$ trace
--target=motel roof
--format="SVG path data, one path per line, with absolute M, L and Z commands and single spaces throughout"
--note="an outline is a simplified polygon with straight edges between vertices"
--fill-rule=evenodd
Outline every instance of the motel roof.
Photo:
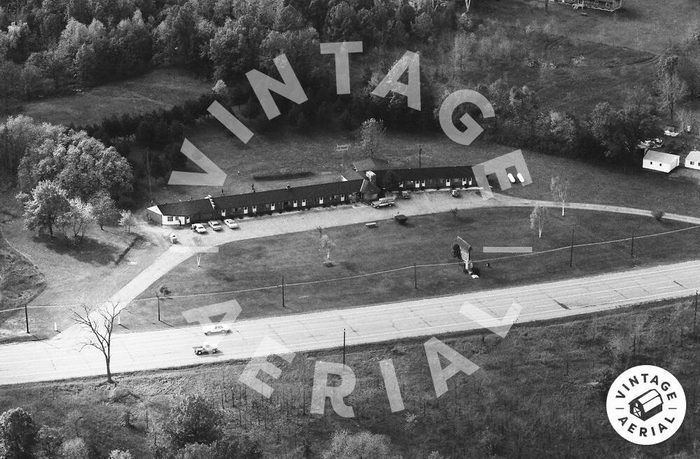
M 174 216 L 188 216 L 200 214 L 210 214 L 213 210 L 211 204 L 208 199 L 195 199 L 197 200 L 183 201 L 163 204 L 159 204 L 158 207 L 163 215 Z
M 680 158 L 678 157 L 680 156 L 654 150 L 650 150 L 644 155 L 644 160 L 649 160 L 664 163 L 673 163 Z
M 397 181 L 410 181 L 436 179 L 455 178 L 464 178 L 473 176 L 472 166 L 440 166 L 438 167 L 412 168 L 395 169 L 375 171 L 378 183 L 381 183 L 382 179 L 391 172 Z
M 215 205 L 217 209 L 229 209 L 257 205 L 307 199 L 312 199 L 320 197 L 329 197 L 335 195 L 351 194 L 359 192 L 361 188 L 363 180 L 362 179 L 351 180 L 325 183 L 265 191 L 218 197 L 213 198 Z

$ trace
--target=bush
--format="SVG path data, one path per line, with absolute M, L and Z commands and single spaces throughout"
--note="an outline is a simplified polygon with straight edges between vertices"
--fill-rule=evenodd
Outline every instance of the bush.
M 659 210 L 656 210 L 652 212 L 652 214 L 653 218 L 658 221 L 661 222 L 665 214 L 663 211 Z
M 209 444 L 221 438 L 220 426 L 223 418 L 222 412 L 210 401 L 199 395 L 192 395 L 187 397 L 176 407 L 171 410 L 168 422 L 165 427 L 165 432 L 170 438 L 171 443 L 179 448 L 189 444 L 199 443 L 204 444 Z

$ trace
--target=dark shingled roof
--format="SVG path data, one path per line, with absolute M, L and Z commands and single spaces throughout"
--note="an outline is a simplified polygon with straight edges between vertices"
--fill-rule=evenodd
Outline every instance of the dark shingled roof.
M 175 202 L 173 203 L 159 204 L 158 207 L 163 215 L 170 216 L 190 216 L 200 214 L 208 214 L 213 212 L 211 204 L 208 199 L 198 199 L 196 200 Z
M 294 187 L 287 189 L 281 189 L 227 196 L 215 197 L 214 200 L 217 209 L 224 209 L 239 208 L 249 206 L 297 200 L 310 199 L 321 197 L 329 197 L 335 195 L 345 195 L 359 192 L 362 184 L 362 180 L 359 179 Z
M 386 175 L 391 173 L 397 181 L 411 181 L 432 179 L 453 178 L 465 178 L 473 176 L 472 166 L 442 166 L 440 167 L 408 168 L 373 171 L 377 176 L 377 183 L 381 183 Z

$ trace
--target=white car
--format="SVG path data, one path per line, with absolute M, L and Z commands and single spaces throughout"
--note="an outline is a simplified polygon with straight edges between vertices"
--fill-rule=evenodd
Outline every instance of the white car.
M 215 231 L 221 231 L 222 229 L 222 228 L 219 222 L 214 220 L 212 221 L 208 221 L 208 225 Z
M 239 226 L 234 220 L 230 219 L 226 218 L 228 219 L 224 219 L 224 224 L 230 228 L 231 229 L 238 229 L 239 227 Z
M 231 332 L 231 327 L 225 324 L 214 324 L 209 326 L 204 329 L 204 334 L 208 336 L 214 334 L 227 334 Z
M 200 223 L 196 223 L 192 225 L 192 230 L 198 233 L 202 234 L 207 232 L 206 228 L 201 224 Z

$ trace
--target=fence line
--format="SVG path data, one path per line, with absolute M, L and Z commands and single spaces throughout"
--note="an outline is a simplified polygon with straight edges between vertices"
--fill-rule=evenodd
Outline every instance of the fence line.
M 421 268 L 425 268 L 463 265 L 463 262 L 443 262 L 441 263 L 428 263 L 411 265 L 356 275 L 316 280 L 284 283 L 285 287 L 311 285 L 357 279 Z M 638 240 L 678 233 L 698 229 L 700 225 L 657 233 L 610 240 L 578 244 L 574 244 L 572 248 L 579 248 L 596 246 L 630 241 L 634 239 Z M 275 284 L 271 285 L 252 288 L 234 290 L 177 295 L 172 295 L 168 297 L 173 299 L 184 298 L 193 298 L 205 296 L 238 294 L 259 291 L 279 289 L 284 284 Z M 499 257 L 479 259 L 471 259 L 475 263 L 494 262 L 526 257 L 530 257 L 562 251 L 570 250 L 572 246 L 569 245 L 535 252 Z M 57 304 L 53 305 L 42 305 L 26 306 L 31 309 L 70 307 L 76 304 Z M 156 296 L 143 298 L 138 298 L 131 301 L 133 303 L 155 300 Z M 1 310 L 0 313 L 24 310 L 24 307 Z

